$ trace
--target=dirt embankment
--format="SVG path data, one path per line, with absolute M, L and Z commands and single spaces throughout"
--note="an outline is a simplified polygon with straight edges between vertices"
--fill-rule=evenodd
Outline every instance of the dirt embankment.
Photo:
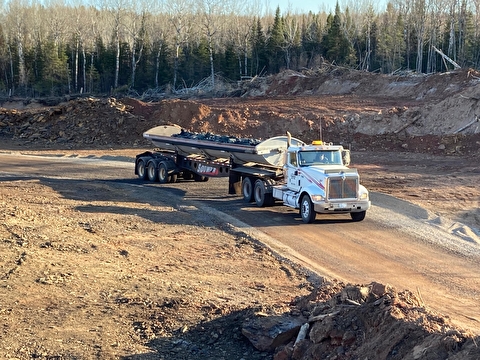
M 118 99 L 108 98 L 104 99 L 82 98 L 47 106 L 35 100 L 3 102 L 0 112 L 0 135 L 40 147 L 62 147 L 77 148 L 87 146 L 149 146 L 142 138 L 142 133 L 152 127 L 162 124 L 177 124 L 190 131 L 263 138 L 284 134 L 288 130 L 293 136 L 309 141 L 320 137 L 325 141 L 344 144 L 356 150 L 425 152 L 440 155 L 479 156 L 480 124 L 478 120 L 480 91 L 478 74 L 472 70 L 460 71 L 440 75 L 392 77 L 340 70 L 320 74 L 285 72 L 273 77 L 255 79 L 243 85 L 241 98 L 192 99 L 186 100 L 173 99 L 149 102 L 128 98 Z

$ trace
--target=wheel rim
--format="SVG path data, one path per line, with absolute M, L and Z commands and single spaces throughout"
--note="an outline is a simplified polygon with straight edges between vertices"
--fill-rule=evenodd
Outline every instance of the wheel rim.
M 254 187 L 254 198 L 256 203 L 263 206 L 265 193 L 264 186 L 263 182 L 260 182 L 260 180 L 257 180 Z
M 243 191 L 243 195 L 245 199 L 247 199 L 251 200 L 252 194 L 252 190 L 253 192 L 251 181 L 249 178 L 245 178 L 244 182 L 243 180 L 243 185 L 242 187 Z
M 306 219 L 309 217 L 310 211 L 310 205 L 308 201 L 306 200 L 305 199 L 302 203 L 302 217 Z
M 145 175 L 145 165 L 143 161 L 141 159 L 138 163 L 137 168 L 137 172 L 139 177 L 143 178 Z
M 148 175 L 150 179 L 154 179 L 155 177 L 155 168 L 152 163 L 148 167 Z
M 159 170 L 159 178 L 162 179 L 166 179 L 167 177 L 167 172 L 166 170 L 162 165 Z
M 258 202 L 262 200 L 262 192 L 260 188 L 261 187 L 257 187 L 255 190 L 255 200 Z

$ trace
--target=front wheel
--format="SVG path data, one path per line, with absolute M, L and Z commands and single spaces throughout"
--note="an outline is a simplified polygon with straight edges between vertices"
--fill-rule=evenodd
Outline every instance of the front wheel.
M 316 214 L 314 210 L 313 204 L 309 196 L 310 195 L 304 195 L 301 200 L 300 207 L 300 214 L 303 222 L 306 223 L 313 223 L 316 217 Z
M 363 211 L 359 212 L 352 212 L 350 213 L 351 217 L 354 222 L 358 222 L 364 220 L 364 219 L 366 215 L 366 211 Z

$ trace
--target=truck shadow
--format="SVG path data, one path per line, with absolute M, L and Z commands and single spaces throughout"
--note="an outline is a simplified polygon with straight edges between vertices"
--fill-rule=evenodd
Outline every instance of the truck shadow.
M 229 215 L 243 223 L 249 226 L 255 227 L 296 226 L 300 225 L 305 226 L 348 223 L 353 223 L 349 214 L 317 214 L 315 221 L 310 224 L 305 224 L 300 217 L 299 210 L 284 206 L 279 202 L 269 207 L 259 207 L 252 203 L 245 203 L 242 198 L 238 196 L 234 197 L 230 196 L 230 198 L 218 199 L 207 199 L 200 201 L 209 208 L 215 209 L 221 212 Z M 241 225 L 236 227 L 242 227 Z
M 278 203 L 271 207 L 258 208 L 255 204 L 245 203 L 240 196 L 226 194 L 218 196 L 195 194 L 182 189 L 182 184 L 162 184 L 145 182 L 136 178 L 128 179 L 107 179 L 99 180 L 54 178 L 38 176 L 1 176 L 0 182 L 36 182 L 51 189 L 65 199 L 81 202 L 73 207 L 78 211 L 89 213 L 106 213 L 124 215 L 135 215 L 154 222 L 163 222 L 169 224 L 183 224 L 187 222 L 200 223 L 210 226 L 215 226 L 224 221 L 225 213 L 251 227 L 291 226 L 306 225 L 301 220 L 297 210 L 282 206 Z M 313 225 L 340 223 L 351 223 L 350 217 L 346 215 L 331 216 L 318 214 Z M 173 214 L 182 214 L 182 216 L 170 216 Z

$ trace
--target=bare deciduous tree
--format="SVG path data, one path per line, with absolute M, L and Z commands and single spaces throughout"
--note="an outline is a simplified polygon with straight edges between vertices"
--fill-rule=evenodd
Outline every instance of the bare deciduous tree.
M 21 0 L 11 0 L 8 5 L 9 9 L 6 21 L 6 27 L 8 30 L 7 36 L 12 44 L 16 44 L 16 50 L 18 58 L 18 83 L 19 87 L 25 89 L 27 85 L 24 48 L 27 35 L 26 13 L 27 9 L 26 3 Z M 10 48 L 9 55 L 10 53 L 11 75 L 13 81 L 14 75 L 13 71 L 14 65 L 13 53 Z M 12 85 L 12 91 L 15 92 L 15 87 Z
M 166 4 L 166 8 L 170 23 L 171 23 L 174 29 L 173 39 L 175 51 L 174 58 L 174 65 L 173 88 L 176 91 L 179 62 L 180 48 L 183 43 L 187 42 L 190 34 L 192 23 L 192 15 L 193 3 L 188 0 L 168 0 Z

